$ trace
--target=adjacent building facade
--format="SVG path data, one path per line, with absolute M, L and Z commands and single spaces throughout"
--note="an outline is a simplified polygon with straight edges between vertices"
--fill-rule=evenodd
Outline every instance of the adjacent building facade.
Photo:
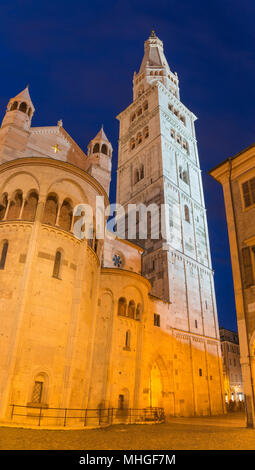
M 93 219 L 92 238 L 77 239 L 72 231 L 75 225 L 74 207 L 82 203 L 90 206 L 95 214 L 98 195 L 107 208 L 111 170 L 112 147 L 102 128 L 89 144 L 87 154 L 75 143 L 59 121 L 57 126 L 31 127 L 34 108 L 27 88 L 9 101 L 0 132 L 0 281 L 0 308 L 2 317 L 0 335 L 1 360 L 0 419 L 7 422 L 12 418 L 24 425 L 33 424 L 33 409 L 40 408 L 45 416 L 54 408 L 59 410 L 144 409 L 163 407 L 166 415 L 186 416 L 224 413 L 224 398 L 221 351 L 203 193 L 194 128 L 195 117 L 180 101 L 177 75 L 171 72 L 164 55 L 162 43 L 153 32 L 145 44 L 145 54 L 139 74 L 134 76 L 134 102 L 119 115 L 120 133 L 117 201 L 126 209 L 129 203 L 154 203 L 168 208 L 161 217 L 161 223 L 173 228 L 174 236 L 156 239 L 152 237 L 137 243 L 112 236 L 97 238 L 97 221 Z M 60 422 L 52 418 L 43 420 L 46 426 Z M 14 411 L 19 407 L 23 410 L 22 418 Z M 83 426 L 78 414 L 75 424 Z
M 254 427 L 255 423 L 254 412 L 254 387 L 255 371 L 254 367 L 255 315 L 255 260 L 254 256 L 255 250 L 255 146 L 252 145 L 236 155 L 226 160 L 210 171 L 210 173 L 216 180 L 222 184 L 225 203 L 229 237 L 237 314 L 238 332 L 240 344 L 240 359 L 242 370 L 243 383 L 247 415 L 247 425 Z
M 243 392 L 242 376 L 241 372 L 240 355 L 239 343 L 238 334 L 230 330 L 224 328 L 220 328 L 221 349 L 222 353 L 224 382 L 225 398 L 226 403 L 234 402 L 237 404 L 243 401 L 244 397 Z

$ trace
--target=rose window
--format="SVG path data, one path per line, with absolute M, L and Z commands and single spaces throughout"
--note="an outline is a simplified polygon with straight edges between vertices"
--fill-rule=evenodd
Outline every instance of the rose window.
M 121 257 L 119 255 L 115 254 L 112 259 L 114 264 L 114 266 L 119 267 L 117 268 L 121 267 L 122 263 Z

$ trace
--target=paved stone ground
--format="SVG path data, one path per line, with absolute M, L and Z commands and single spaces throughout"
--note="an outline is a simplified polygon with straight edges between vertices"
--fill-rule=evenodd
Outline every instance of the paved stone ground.
M 255 429 L 246 429 L 243 414 L 232 413 L 226 416 L 206 418 L 172 418 L 168 423 L 151 425 L 116 425 L 105 429 L 83 430 L 44 430 L 0 427 L 0 450 L 7 450 L 41 450 L 114 450 L 118 449 L 123 450 L 188 450 L 203 449 L 214 450 L 218 449 L 227 450 L 250 450 L 255 449 Z

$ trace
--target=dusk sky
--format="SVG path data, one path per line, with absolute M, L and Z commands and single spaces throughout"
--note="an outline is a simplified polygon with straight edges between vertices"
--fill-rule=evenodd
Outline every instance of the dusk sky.
M 36 111 L 32 122 L 33 126 L 55 125 L 59 119 L 63 119 L 63 125 L 86 153 L 88 141 L 96 135 L 103 122 L 105 131 L 114 148 L 113 161 L 113 180 L 111 188 L 111 202 L 115 197 L 115 181 L 117 162 L 118 122 L 114 117 L 132 101 L 132 80 L 134 71 L 138 71 L 143 55 L 144 42 L 153 28 L 164 43 L 165 54 L 172 71 L 177 72 L 179 77 L 181 100 L 197 116 L 196 129 L 207 211 L 219 317 L 219 323 L 227 328 L 236 329 L 234 294 L 224 203 L 221 186 L 205 173 L 221 161 L 253 143 L 255 139 L 255 86 L 254 28 L 255 6 L 251 1 L 222 0 L 204 1 L 189 0 L 125 1 L 61 1 L 47 2 L 22 0 L 13 2 L 2 0 L 0 10 L 0 54 L 1 64 L 0 117 L 3 118 L 8 100 L 29 85 L 30 92 Z

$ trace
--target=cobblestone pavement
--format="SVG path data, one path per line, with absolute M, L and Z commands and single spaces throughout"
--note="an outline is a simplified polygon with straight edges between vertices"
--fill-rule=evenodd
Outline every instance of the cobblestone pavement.
M 27 450 L 32 449 L 55 450 L 114 450 L 118 449 L 125 450 L 178 450 L 185 449 L 189 450 L 202 449 L 214 450 L 219 449 L 239 450 L 244 449 L 255 449 L 255 429 L 245 429 L 244 415 L 233 414 L 228 416 L 207 418 L 172 418 L 169 423 L 150 425 L 115 425 L 106 429 L 83 430 L 38 430 L 9 427 L 0 427 L 0 450 L 12 449 Z

